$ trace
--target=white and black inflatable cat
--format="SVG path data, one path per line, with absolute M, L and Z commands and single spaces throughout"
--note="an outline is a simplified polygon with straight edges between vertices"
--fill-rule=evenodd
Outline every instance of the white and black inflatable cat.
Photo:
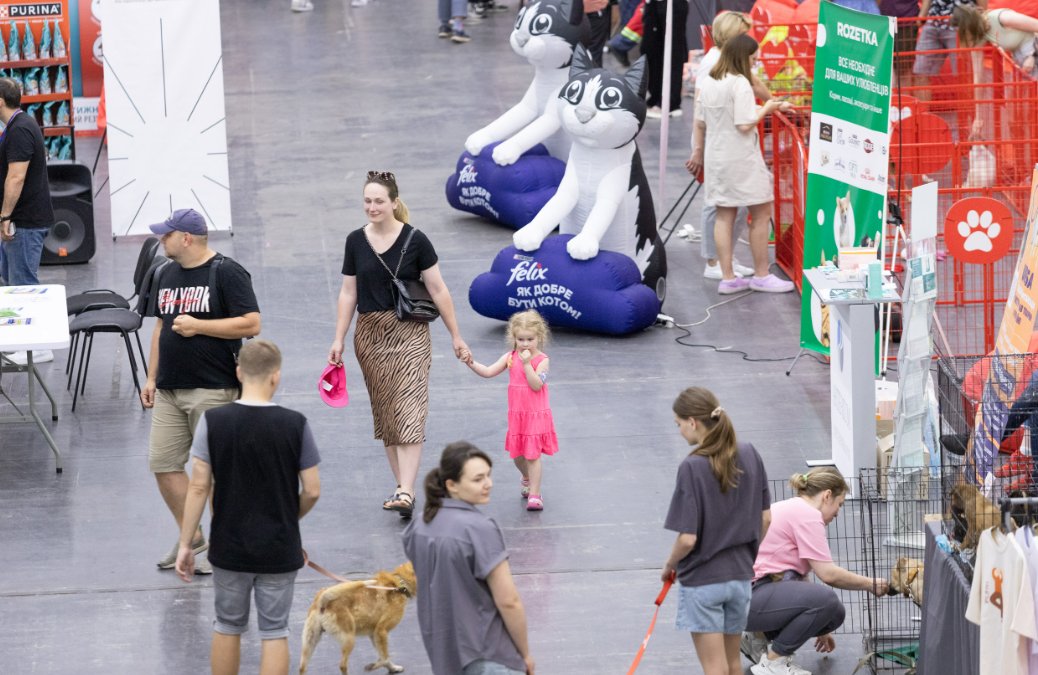
M 594 66 L 586 50 L 580 45 L 574 51 L 569 80 L 561 91 L 555 108 L 562 127 L 573 143 L 559 189 L 532 221 L 513 235 L 514 246 L 521 251 L 534 251 L 558 225 L 561 234 L 576 235 L 567 243 L 567 251 L 575 260 L 589 260 L 603 250 L 614 251 L 632 257 L 641 273 L 643 283 L 653 289 L 661 303 L 666 295 L 666 254 L 658 233 L 652 198 L 635 139 L 645 121 L 646 62 L 642 56 L 623 77 Z
M 504 143 L 494 149 L 493 158 L 500 165 L 512 164 L 525 152 L 539 143 L 543 142 L 551 156 L 565 161 L 569 152 L 570 141 L 556 124 L 541 122 L 546 108 L 557 96 L 562 87 L 569 79 L 568 69 L 571 63 L 574 48 L 579 44 L 588 45 L 590 38 L 590 26 L 583 7 L 583 0 L 536 0 L 520 10 L 510 37 L 511 48 L 535 67 L 535 76 L 522 100 L 490 124 L 470 135 L 465 144 L 466 150 L 475 158 L 485 146 L 511 138 L 534 123 L 536 128 L 529 129 L 517 143 Z

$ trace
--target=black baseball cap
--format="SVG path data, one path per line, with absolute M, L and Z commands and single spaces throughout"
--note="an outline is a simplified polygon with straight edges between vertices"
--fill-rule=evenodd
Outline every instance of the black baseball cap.
M 193 209 L 179 209 L 172 213 L 163 223 L 153 224 L 148 227 L 152 232 L 160 235 L 175 231 L 190 233 L 194 235 L 207 235 L 207 229 L 206 221 L 202 215 Z

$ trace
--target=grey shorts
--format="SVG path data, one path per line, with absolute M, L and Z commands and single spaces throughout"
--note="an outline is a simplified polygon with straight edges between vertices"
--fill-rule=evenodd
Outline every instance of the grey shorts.
M 949 25 L 938 25 L 932 22 L 927 22 L 919 31 L 918 40 L 915 51 L 924 52 L 953 49 L 957 48 L 957 39 L 956 30 Z M 946 58 L 953 56 L 946 53 L 916 54 L 913 70 L 914 74 L 933 76 L 938 75 Z M 952 57 L 951 64 L 952 73 L 956 75 L 957 67 L 956 60 Z
M 516 671 L 498 663 L 484 660 L 478 660 L 471 663 L 463 669 L 462 675 L 525 675 L 524 671 Z
M 746 628 L 752 594 L 751 581 L 731 581 L 701 586 L 680 586 L 675 629 L 699 633 L 722 633 L 728 635 L 741 634 Z
M 288 625 L 297 571 L 278 574 L 254 574 L 225 570 L 212 565 L 215 594 L 215 612 L 214 631 L 229 635 L 240 635 L 248 630 L 251 595 L 255 595 L 260 640 L 286 639 L 290 633 Z

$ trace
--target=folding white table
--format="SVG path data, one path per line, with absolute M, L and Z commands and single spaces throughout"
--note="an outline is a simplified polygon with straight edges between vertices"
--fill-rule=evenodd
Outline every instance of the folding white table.
M 62 473 L 62 460 L 60 451 L 44 424 L 36 408 L 35 395 L 35 384 L 37 380 L 50 401 L 52 409 L 52 420 L 58 421 L 57 407 L 54 399 L 33 362 L 32 350 L 51 350 L 68 348 L 70 343 L 65 290 L 63 285 L 41 285 L 37 286 L 0 286 L 0 352 L 27 351 L 27 364 L 22 366 L 0 356 L 0 373 L 23 372 L 28 374 L 29 409 L 28 414 L 0 417 L 0 424 L 33 422 L 38 426 L 55 455 L 57 472 Z M 23 412 L 8 398 L 18 412 Z M 7 397 L 0 386 L 0 394 Z

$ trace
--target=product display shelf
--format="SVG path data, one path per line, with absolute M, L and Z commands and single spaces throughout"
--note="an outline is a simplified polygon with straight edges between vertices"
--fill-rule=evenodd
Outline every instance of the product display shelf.
M 73 96 L 70 79 L 71 71 L 70 46 L 66 41 L 65 46 L 65 57 L 10 61 L 0 62 L 0 69 L 7 70 L 21 70 L 33 68 L 64 68 L 67 84 L 65 92 L 35 95 L 23 95 L 21 101 L 23 110 L 33 103 L 49 103 L 55 101 L 68 101 L 70 121 L 73 115 Z M 45 137 L 66 136 L 71 137 L 71 158 L 74 162 L 76 157 L 75 136 L 75 129 L 74 124 L 66 125 L 42 124 L 41 128 Z M 46 122 L 52 121 L 47 118 Z

